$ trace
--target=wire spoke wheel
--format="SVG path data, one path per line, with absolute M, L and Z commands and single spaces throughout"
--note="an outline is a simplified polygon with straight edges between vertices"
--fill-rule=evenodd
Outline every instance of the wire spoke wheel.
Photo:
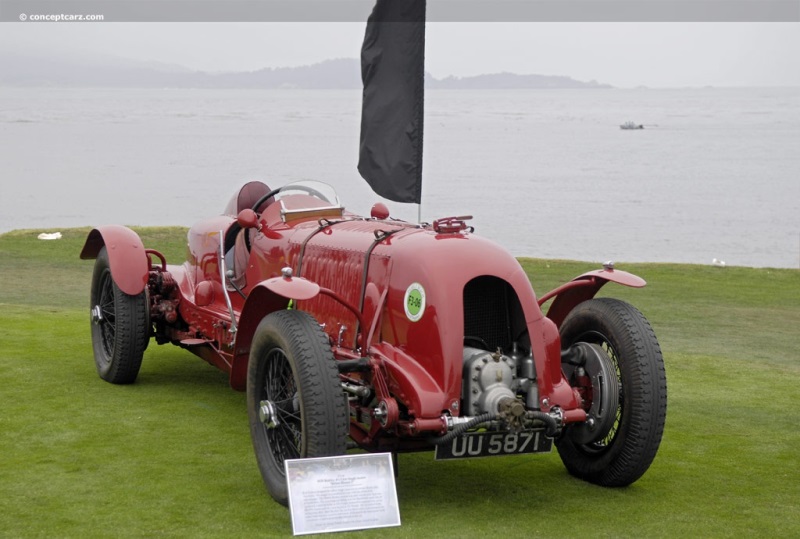
M 272 455 L 278 468 L 283 469 L 285 460 L 297 458 L 301 455 L 302 441 L 302 417 L 299 410 L 294 410 L 294 404 L 297 391 L 290 364 L 282 349 L 272 349 L 266 359 L 266 368 L 267 372 L 264 382 L 264 389 L 261 400 L 269 401 L 275 405 L 275 427 L 267 429 L 266 433 Z
M 285 310 L 272 313 L 264 318 L 257 328 L 253 339 L 248 366 L 247 393 L 250 429 L 257 462 L 268 491 L 275 500 L 284 505 L 288 504 L 288 496 L 285 472 L 285 461 L 291 459 L 340 455 L 345 452 L 348 423 L 346 403 L 342 391 L 338 373 L 328 339 L 316 321 L 304 311 Z
M 110 266 L 107 250 L 104 246 L 98 254 L 95 264 L 92 281 L 90 302 L 91 332 L 95 363 L 99 376 L 106 381 L 117 384 L 126 384 L 134 382 L 138 374 L 151 331 L 147 295 L 146 290 L 133 297 L 121 291 L 114 281 Z
M 102 344 L 105 355 L 101 360 L 106 360 L 113 355 L 116 333 L 115 326 L 116 322 L 114 298 L 114 284 L 111 275 L 110 270 L 106 269 L 102 274 L 99 286 L 100 296 L 98 305 L 99 309 L 100 317 L 97 323 L 100 323 Z
M 598 298 L 581 303 L 570 314 L 561 326 L 562 348 L 566 349 L 577 343 L 587 343 L 599 346 L 606 355 L 619 385 L 616 410 L 609 431 L 597 439 L 581 444 L 579 436 L 571 436 L 569 427 L 556 442 L 559 453 L 569 472 L 579 478 L 604 486 L 627 486 L 641 477 L 650 466 L 657 452 L 663 432 L 667 405 L 666 376 L 660 348 L 651 326 L 639 311 L 627 303 L 609 298 Z

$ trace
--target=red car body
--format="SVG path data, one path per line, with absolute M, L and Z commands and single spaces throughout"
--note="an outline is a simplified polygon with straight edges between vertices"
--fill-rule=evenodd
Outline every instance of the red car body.
M 645 286 L 643 279 L 609 266 L 580 276 L 538 299 L 518 261 L 501 247 L 472 233 L 465 217 L 445 218 L 423 226 L 389 218 L 384 205 L 378 203 L 369 218 L 347 213 L 324 185 L 290 185 L 273 194 L 259 182 L 250 182 L 236 193 L 222 215 L 203 220 L 189 230 L 187 261 L 170 266 L 159 252 L 145 248 L 135 232 L 115 225 L 92 229 L 80 258 L 96 258 L 105 247 L 113 282 L 126 297 L 146 296 L 148 335 L 160 343 L 170 342 L 191 351 L 230 375 L 230 386 L 245 391 L 254 338 L 265 316 L 288 309 L 308 313 L 323 330 L 337 367 L 343 395 L 349 396 L 349 439 L 366 450 L 407 451 L 433 448 L 449 431 L 463 437 L 479 426 L 504 432 L 544 429 L 556 441 L 573 426 L 594 424 L 592 404 L 607 387 L 582 371 L 564 369 L 566 357 L 559 329 L 576 306 L 590 300 L 607 281 L 635 287 Z M 666 405 L 666 385 L 659 351 L 654 375 L 664 397 L 658 396 L 657 439 L 644 468 L 648 467 L 660 439 Z M 487 411 L 497 414 L 492 423 L 471 424 L 463 431 L 457 426 Z M 617 429 L 624 421 L 621 388 L 618 396 L 603 402 L 618 409 Z M 479 380 L 481 367 L 497 363 L 495 378 Z M 618 369 L 612 362 L 601 359 L 597 368 Z M 100 314 L 93 316 L 96 325 L 108 324 Z M 626 484 L 639 477 L 641 470 L 618 484 Z M 546 316 L 540 306 L 553 299 Z

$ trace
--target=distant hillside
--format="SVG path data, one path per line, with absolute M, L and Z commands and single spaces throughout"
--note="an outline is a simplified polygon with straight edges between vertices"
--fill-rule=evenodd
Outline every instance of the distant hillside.
M 447 77 L 439 80 L 433 79 L 427 87 L 435 88 L 458 89 L 537 89 L 560 88 L 611 88 L 610 85 L 597 83 L 596 81 L 582 82 L 565 76 L 525 75 L 504 72 L 495 74 L 486 74 L 468 77 Z
M 212 73 L 189 70 L 180 66 L 102 57 L 91 58 L 26 56 L 0 52 L 0 86 L 116 87 L 161 88 L 232 88 L 269 89 L 289 88 L 306 89 L 361 89 L 360 61 L 356 59 L 332 59 L 308 66 L 260 69 L 255 71 Z M 434 89 L 542 89 L 567 88 L 611 88 L 593 81 L 583 82 L 562 76 L 524 75 L 509 73 L 488 74 L 469 77 L 448 77 L 438 80 L 426 72 L 426 87 Z

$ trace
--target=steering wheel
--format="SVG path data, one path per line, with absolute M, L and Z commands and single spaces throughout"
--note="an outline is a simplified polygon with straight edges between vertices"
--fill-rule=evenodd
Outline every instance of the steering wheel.
M 311 187 L 303 185 L 290 185 L 284 186 L 272 190 L 258 199 L 254 204 L 252 208 L 254 212 L 265 202 L 285 189 L 289 191 L 294 190 L 303 191 L 326 202 L 331 203 L 329 199 L 317 190 Z
M 261 205 L 268 200 L 273 197 L 281 191 L 281 188 L 273 189 L 266 194 L 261 197 L 256 201 L 252 207 L 252 211 L 256 212 Z

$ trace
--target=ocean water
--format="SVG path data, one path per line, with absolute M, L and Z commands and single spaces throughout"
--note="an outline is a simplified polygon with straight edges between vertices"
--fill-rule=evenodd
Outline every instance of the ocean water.
M 606 260 L 709 263 L 715 258 L 732 265 L 797 268 L 800 263 L 800 89 L 708 89 L 642 90 L 440 91 L 427 92 L 422 217 L 426 221 L 449 215 L 470 215 L 477 233 L 498 241 L 516 255 L 602 262 Z M 72 89 L 0 89 L 0 232 L 22 228 L 43 228 L 53 231 L 66 227 L 115 223 L 131 225 L 189 225 L 204 217 L 220 213 L 231 195 L 245 180 L 260 179 L 274 187 L 296 179 L 316 179 L 333 184 L 348 209 L 365 215 L 378 199 L 356 172 L 361 105 L 359 91 Z M 417 206 L 387 202 L 393 216 L 416 221 Z M 618 125 L 629 120 L 647 126 L 644 130 L 622 131 Z

